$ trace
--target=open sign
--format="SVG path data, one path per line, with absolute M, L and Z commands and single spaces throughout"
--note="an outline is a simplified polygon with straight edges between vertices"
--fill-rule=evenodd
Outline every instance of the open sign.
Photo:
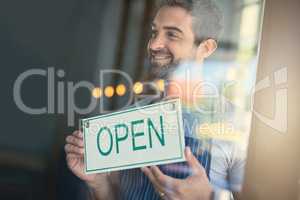
M 164 164 L 184 161 L 184 135 L 182 121 L 182 116 L 180 100 L 176 99 L 142 107 L 134 108 L 114 113 L 81 120 L 84 135 L 85 161 L 85 167 L 86 173 L 99 173 L 147 166 Z

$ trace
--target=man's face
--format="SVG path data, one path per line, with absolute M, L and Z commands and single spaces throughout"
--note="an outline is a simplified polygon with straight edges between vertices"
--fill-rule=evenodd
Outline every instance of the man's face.
M 156 15 L 153 21 L 152 26 L 152 32 L 151 37 L 148 44 L 148 52 L 151 64 L 153 65 L 154 70 L 160 71 L 174 64 L 178 64 L 182 60 L 186 60 L 195 59 L 197 47 L 194 42 L 195 38 L 192 28 L 192 17 L 185 9 L 178 7 L 171 7 L 165 6 L 160 9 Z

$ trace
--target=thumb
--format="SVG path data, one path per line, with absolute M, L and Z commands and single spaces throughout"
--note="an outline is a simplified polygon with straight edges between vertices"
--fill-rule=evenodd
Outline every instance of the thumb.
M 206 174 L 205 170 L 201 164 L 200 164 L 198 160 L 192 153 L 190 147 L 186 147 L 185 150 L 185 152 L 186 160 L 188 164 L 191 169 L 193 175 L 201 175 Z

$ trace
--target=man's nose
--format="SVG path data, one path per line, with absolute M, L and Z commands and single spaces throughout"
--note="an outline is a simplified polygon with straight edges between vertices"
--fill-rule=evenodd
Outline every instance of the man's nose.
M 159 36 L 155 37 L 157 38 L 152 38 L 150 41 L 150 43 L 149 48 L 154 51 L 157 50 L 163 49 L 165 46 L 165 41 L 163 37 Z

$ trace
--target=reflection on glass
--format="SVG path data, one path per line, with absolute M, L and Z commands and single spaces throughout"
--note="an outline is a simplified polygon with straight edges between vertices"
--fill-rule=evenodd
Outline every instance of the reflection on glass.
M 233 198 L 232 193 L 240 192 L 242 188 L 245 164 L 251 121 L 251 93 L 255 83 L 258 48 L 259 44 L 260 28 L 262 17 L 263 1 L 252 0 L 238 1 L 219 1 L 217 2 L 221 8 L 224 14 L 224 31 L 219 41 L 218 50 L 201 65 L 193 62 L 188 62 L 180 63 L 177 69 L 172 72 L 165 87 L 168 97 L 181 97 L 183 108 L 186 139 L 186 145 L 191 147 L 194 154 L 205 168 L 210 180 L 216 191 L 217 198 L 222 199 Z M 169 175 L 182 178 L 188 176 L 190 172 L 186 164 L 182 163 L 164 166 L 161 166 L 162 171 Z

